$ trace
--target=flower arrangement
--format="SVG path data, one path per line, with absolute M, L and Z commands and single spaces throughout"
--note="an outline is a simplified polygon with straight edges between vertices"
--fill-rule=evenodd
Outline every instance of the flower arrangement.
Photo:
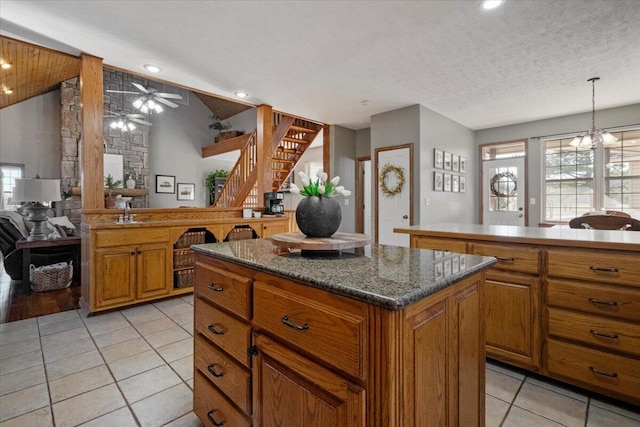
M 134 180 L 134 182 L 137 178 L 137 175 L 135 171 L 133 170 L 127 170 L 125 173 L 125 181 L 130 180 Z
M 290 186 L 290 192 L 294 194 L 299 194 L 303 196 L 320 196 L 331 197 L 341 195 L 347 197 L 351 195 L 351 191 L 347 190 L 342 186 L 338 186 L 340 177 L 336 176 L 327 183 L 328 178 L 328 174 L 319 169 L 316 175 L 317 179 L 315 181 L 309 178 L 304 172 L 300 171 L 299 174 L 303 188 L 301 189 L 293 183 Z

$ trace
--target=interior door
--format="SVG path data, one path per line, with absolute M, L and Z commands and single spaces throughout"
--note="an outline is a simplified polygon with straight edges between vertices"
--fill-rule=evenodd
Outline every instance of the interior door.
M 394 233 L 393 228 L 408 227 L 412 224 L 411 201 L 411 177 L 413 173 L 412 166 L 412 144 L 397 148 L 391 147 L 376 149 L 376 169 L 377 219 L 377 241 L 381 244 L 410 247 L 410 236 L 406 234 Z M 380 182 L 380 174 L 387 164 L 401 169 L 404 176 L 404 182 L 400 191 L 391 196 L 383 194 Z M 399 182 L 395 173 L 387 173 L 385 177 L 388 181 L 386 185 L 388 189 L 397 189 Z
M 512 158 L 483 161 L 483 224 L 490 225 L 508 225 L 525 226 L 525 200 L 526 190 L 525 167 L 525 157 Z

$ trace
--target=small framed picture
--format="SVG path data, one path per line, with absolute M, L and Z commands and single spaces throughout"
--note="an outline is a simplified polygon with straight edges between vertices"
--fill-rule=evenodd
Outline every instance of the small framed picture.
M 435 279 L 442 279 L 444 276 L 443 267 L 443 263 L 441 262 L 436 262 L 434 265 L 434 273 Z
M 451 185 L 452 183 L 451 176 L 452 178 L 451 174 L 444 174 L 443 181 L 444 185 L 443 186 L 443 191 L 446 192 L 451 192 L 452 187 Z
M 456 175 L 453 175 L 452 178 L 452 192 L 459 192 L 459 184 L 460 176 Z
M 456 256 L 452 258 L 452 273 L 456 273 L 460 271 L 459 264 L 460 266 L 460 261 L 459 256 Z
M 459 161 L 459 172 L 462 173 L 466 173 L 466 159 L 467 158 L 460 156 Z
M 450 276 L 452 273 L 452 263 L 451 259 L 445 259 L 447 260 L 443 261 L 444 272 L 444 276 Z
M 459 192 L 464 193 L 466 192 L 466 177 L 462 176 L 460 176 L 459 181 Z
M 443 173 L 441 172 L 434 172 L 434 191 L 443 191 Z
M 442 150 L 434 149 L 434 168 L 439 169 L 443 169 L 443 152 Z
M 177 183 L 177 200 L 182 200 L 191 201 L 195 200 L 195 183 Z
M 156 175 L 156 193 L 164 193 L 171 194 L 175 193 L 175 176 L 161 175 Z
M 452 164 L 452 154 L 448 152 L 444 152 L 444 169 L 447 170 L 451 170 Z
M 458 172 L 459 170 L 459 161 L 460 157 L 457 155 L 453 154 L 452 157 L 452 171 Z

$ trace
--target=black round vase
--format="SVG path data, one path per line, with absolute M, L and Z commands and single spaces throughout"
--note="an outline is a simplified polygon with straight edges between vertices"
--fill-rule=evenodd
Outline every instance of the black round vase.
M 296 209 L 296 221 L 301 232 L 309 237 L 328 237 L 334 234 L 339 228 L 341 221 L 341 211 L 339 203 L 331 197 L 319 196 L 309 196 L 301 200 Z

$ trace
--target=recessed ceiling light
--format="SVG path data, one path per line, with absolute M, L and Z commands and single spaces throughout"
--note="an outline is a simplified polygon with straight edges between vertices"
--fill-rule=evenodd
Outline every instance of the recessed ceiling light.
M 149 64 L 145 64 L 143 67 L 148 71 L 152 73 L 158 73 L 162 71 L 163 70 L 159 67 L 155 65 Z
M 4 69 L 8 69 L 11 68 L 11 63 L 3 62 L 0 66 L 0 68 Z
M 480 4 L 480 8 L 484 10 L 491 10 L 496 8 L 500 6 L 504 3 L 504 0 L 483 0 Z
M 4 88 L 3 93 L 9 95 L 7 94 L 12 94 L 13 92 L 13 90 L 9 88 L 6 89 L 5 90 Z
M 233 93 L 238 97 L 241 98 L 245 98 L 249 96 L 249 94 L 245 92 L 241 91 L 237 91 Z

